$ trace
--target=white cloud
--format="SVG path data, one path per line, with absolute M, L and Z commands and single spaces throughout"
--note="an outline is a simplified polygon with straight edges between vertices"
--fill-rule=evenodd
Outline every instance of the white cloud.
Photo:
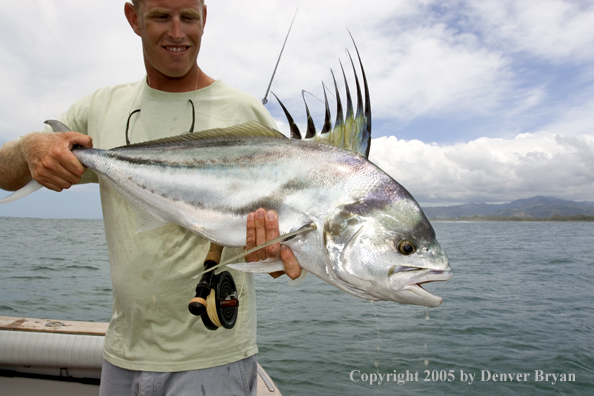
M 402 120 L 408 120 L 424 115 L 432 116 L 447 113 L 451 115 L 486 114 L 501 107 L 501 103 L 513 89 L 512 82 L 513 76 L 509 69 L 508 61 L 499 54 L 462 42 L 442 25 L 431 28 L 422 27 L 408 31 L 400 36 L 395 44 L 386 43 L 380 65 L 372 63 L 371 70 L 378 76 L 372 84 L 375 112 L 380 117 L 396 117 Z M 382 70 L 377 70 L 378 65 Z M 387 37 L 383 40 L 391 40 Z
M 327 1 L 299 0 L 293 2 L 225 0 L 208 2 L 209 12 L 200 63 L 207 72 L 260 98 L 264 93 L 287 29 L 295 10 L 299 11 L 272 89 L 292 108 L 302 108 L 299 92 L 304 88 L 323 98 L 321 80 L 331 84 L 330 67 L 339 72 L 338 57 L 349 68 L 344 48 L 353 48 L 345 28 L 352 31 L 361 51 L 370 82 L 374 115 L 402 123 L 422 117 L 447 117 L 454 120 L 490 116 L 498 112 L 503 118 L 515 117 L 546 102 L 552 94 L 544 83 L 527 84 L 520 79 L 531 69 L 526 64 L 516 65 L 515 58 L 519 54 L 582 65 L 592 58 L 594 45 L 594 9 L 586 3 L 556 0 L 536 1 L 404 1 L 378 0 L 364 5 L 358 0 Z M 123 0 L 42 0 L 22 0 L 5 5 L 5 11 L 0 17 L 0 84 L 4 87 L 0 99 L 0 141 L 16 137 L 25 122 L 27 131 L 38 126 L 41 121 L 64 110 L 76 99 L 102 86 L 138 79 L 144 75 L 139 40 L 131 31 L 123 15 Z M 583 86 L 592 85 L 591 71 Z
M 556 62 L 592 60 L 594 56 L 594 5 L 591 1 L 543 0 L 484 0 L 482 1 L 468 2 L 468 15 L 476 21 L 476 27 L 485 33 L 485 40 L 495 47 L 507 46 L 510 50 L 529 53 Z
M 594 135 L 570 136 L 557 135 L 547 132 L 521 134 L 512 139 L 492 138 L 481 138 L 465 143 L 450 145 L 427 144 L 416 140 L 411 141 L 399 140 L 394 137 L 384 137 L 372 140 L 370 159 L 410 191 L 419 202 L 428 205 L 474 202 L 508 202 L 515 199 L 544 195 L 575 200 L 594 200 L 594 169 L 591 165 L 594 161 Z

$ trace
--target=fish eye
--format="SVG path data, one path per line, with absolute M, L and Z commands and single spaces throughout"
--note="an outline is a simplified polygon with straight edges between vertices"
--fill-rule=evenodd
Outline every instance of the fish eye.
M 406 255 L 410 255 L 416 252 L 417 248 L 416 248 L 415 244 L 407 240 L 401 240 L 398 244 L 398 250 L 401 254 Z

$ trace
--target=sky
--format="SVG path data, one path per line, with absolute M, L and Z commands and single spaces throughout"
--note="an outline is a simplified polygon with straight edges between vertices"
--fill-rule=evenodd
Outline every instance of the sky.
M 530 0 L 484 0 L 478 1 L 434 0 L 316 0 L 277 1 L 273 0 L 206 0 L 209 14 L 198 63 L 206 73 L 262 99 L 292 18 L 296 18 L 272 87 L 303 128 L 305 123 L 305 110 L 300 92 L 304 89 L 318 128 L 322 126 L 323 94 L 322 81 L 332 86 L 331 69 L 340 77 L 340 60 L 345 66 L 350 85 L 355 85 L 346 50 L 355 53 L 349 30 L 359 47 L 370 89 L 373 125 L 370 159 L 409 190 L 422 206 L 450 205 L 470 202 L 499 203 L 540 195 L 580 201 L 594 201 L 594 1 Z M 140 40 L 131 30 L 124 16 L 122 0 L 23 0 L 4 3 L 0 23 L 0 144 L 41 128 L 45 119 L 56 118 L 78 99 L 104 86 L 140 80 L 145 76 Z M 16 202 L 0 206 L 0 216 L 101 218 L 97 185 L 84 185 L 62 193 L 39 191 Z M 288 133 L 287 123 L 276 102 L 271 97 L 267 106 L 282 132 Z M 344 96 L 344 84 L 339 78 L 339 88 Z

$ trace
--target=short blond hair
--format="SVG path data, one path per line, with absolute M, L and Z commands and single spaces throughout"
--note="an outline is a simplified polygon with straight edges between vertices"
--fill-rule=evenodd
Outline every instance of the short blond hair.
M 144 0 L 131 0 L 133 5 L 134 5 L 135 8 L 138 8 L 139 6 Z M 204 5 L 204 0 L 199 0 L 202 6 Z

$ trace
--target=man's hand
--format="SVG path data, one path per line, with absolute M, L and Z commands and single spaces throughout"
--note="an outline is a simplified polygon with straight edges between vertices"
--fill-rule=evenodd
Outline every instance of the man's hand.
M 88 148 L 92 148 L 92 137 L 75 132 L 60 132 L 58 133 L 34 133 L 23 137 L 20 145 L 23 158 L 25 160 L 32 178 L 47 188 L 58 192 L 69 188 L 73 185 L 79 182 L 81 177 L 85 170 L 84 166 L 81 164 L 71 151 L 74 146 L 79 145 Z
M 267 242 L 279 236 L 278 214 L 273 209 L 267 212 L 261 208 L 255 212 L 249 213 L 247 221 L 246 251 L 250 249 Z M 292 279 L 298 278 L 301 274 L 301 268 L 291 249 L 279 243 L 275 243 L 246 256 L 246 260 L 250 262 L 280 257 L 283 262 L 285 270 L 271 273 L 270 275 L 276 278 L 286 273 Z

